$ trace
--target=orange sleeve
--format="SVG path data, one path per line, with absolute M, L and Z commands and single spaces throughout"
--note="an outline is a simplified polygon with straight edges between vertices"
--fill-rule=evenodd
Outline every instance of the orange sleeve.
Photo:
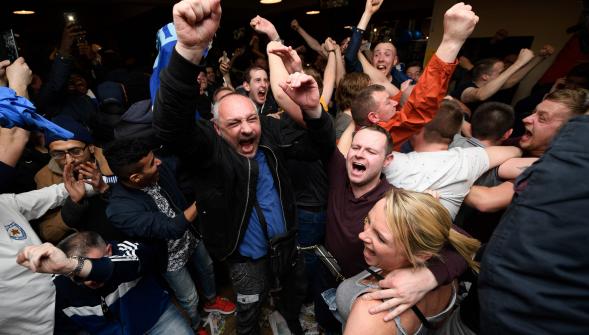
M 418 131 L 434 117 L 440 103 L 446 95 L 449 82 L 453 72 L 459 62 L 446 63 L 441 60 L 434 54 L 425 69 L 417 84 L 413 90 L 404 106 L 388 121 L 378 123 L 390 132 L 394 142 L 394 149 L 399 150 L 402 143 L 408 139 L 413 134 Z

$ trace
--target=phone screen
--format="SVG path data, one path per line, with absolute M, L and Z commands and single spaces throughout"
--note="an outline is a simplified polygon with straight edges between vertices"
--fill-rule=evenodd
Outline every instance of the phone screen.
M 15 61 L 19 56 L 18 50 L 15 38 L 12 29 L 1 32 L 0 49 L 0 60 L 4 60 L 8 59 L 11 63 Z
M 75 12 L 65 12 L 64 15 L 64 17 L 66 25 L 74 23 L 77 23 L 77 17 Z

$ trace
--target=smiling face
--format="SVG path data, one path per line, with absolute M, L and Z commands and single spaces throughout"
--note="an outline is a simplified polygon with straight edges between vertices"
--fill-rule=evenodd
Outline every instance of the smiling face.
M 569 109 L 562 103 L 548 100 L 543 100 L 536 108 L 533 114 L 523 119 L 523 122 L 526 130 L 519 143 L 522 149 L 537 157 L 541 156 L 548 147 L 550 143 L 564 123 L 566 123 L 571 116 Z
M 371 266 L 376 266 L 388 271 L 409 266 L 410 264 L 396 236 L 394 236 L 389 225 L 386 221 L 386 211 L 385 213 L 386 202 L 385 197 L 377 202 L 368 214 L 364 221 L 364 229 L 359 235 L 360 240 L 364 243 L 364 257 L 367 264 Z
M 389 76 L 393 66 L 396 65 L 397 61 L 398 61 L 396 49 L 392 43 L 384 42 L 380 43 L 374 48 L 372 60 L 372 65 L 386 76 Z
M 248 93 L 248 95 L 252 101 L 259 105 L 265 104 L 269 83 L 268 76 L 265 70 L 259 69 L 251 69 L 250 72 L 250 78 L 249 82 L 244 82 L 244 88 Z
M 249 158 L 253 158 L 257 151 L 260 139 L 261 127 L 259 117 L 256 110 L 250 100 L 243 96 L 236 94 L 232 94 L 223 98 L 219 103 L 219 118 L 215 120 L 214 125 L 217 132 L 238 154 Z
M 378 184 L 383 167 L 389 164 L 392 159 L 392 155 L 386 155 L 387 145 L 387 139 L 385 135 L 377 131 L 369 129 L 360 129 L 354 136 L 350 149 L 347 154 L 346 165 L 348 177 L 354 194 L 358 197 L 373 189 Z

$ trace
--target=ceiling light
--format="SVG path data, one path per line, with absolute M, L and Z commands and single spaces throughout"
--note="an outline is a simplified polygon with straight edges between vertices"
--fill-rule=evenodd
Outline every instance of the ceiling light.
M 312 11 L 307 11 L 306 14 L 309 15 L 315 15 L 320 14 L 320 11 L 318 10 L 310 10 Z
M 31 10 L 17 10 L 13 11 L 13 14 L 22 15 L 28 15 L 35 14 L 35 12 Z
M 260 3 L 265 4 L 272 4 L 279 3 L 283 0 L 260 0 Z

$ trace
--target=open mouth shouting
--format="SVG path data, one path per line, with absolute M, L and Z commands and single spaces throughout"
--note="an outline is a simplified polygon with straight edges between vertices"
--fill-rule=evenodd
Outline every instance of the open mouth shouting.
M 266 99 L 267 93 L 265 89 L 260 89 L 256 94 L 256 99 L 258 103 L 264 103 Z
M 247 156 L 249 155 L 253 155 L 255 152 L 256 146 L 256 142 L 255 137 L 251 137 L 244 139 L 240 139 L 238 143 L 239 144 L 239 148 L 242 154 Z

